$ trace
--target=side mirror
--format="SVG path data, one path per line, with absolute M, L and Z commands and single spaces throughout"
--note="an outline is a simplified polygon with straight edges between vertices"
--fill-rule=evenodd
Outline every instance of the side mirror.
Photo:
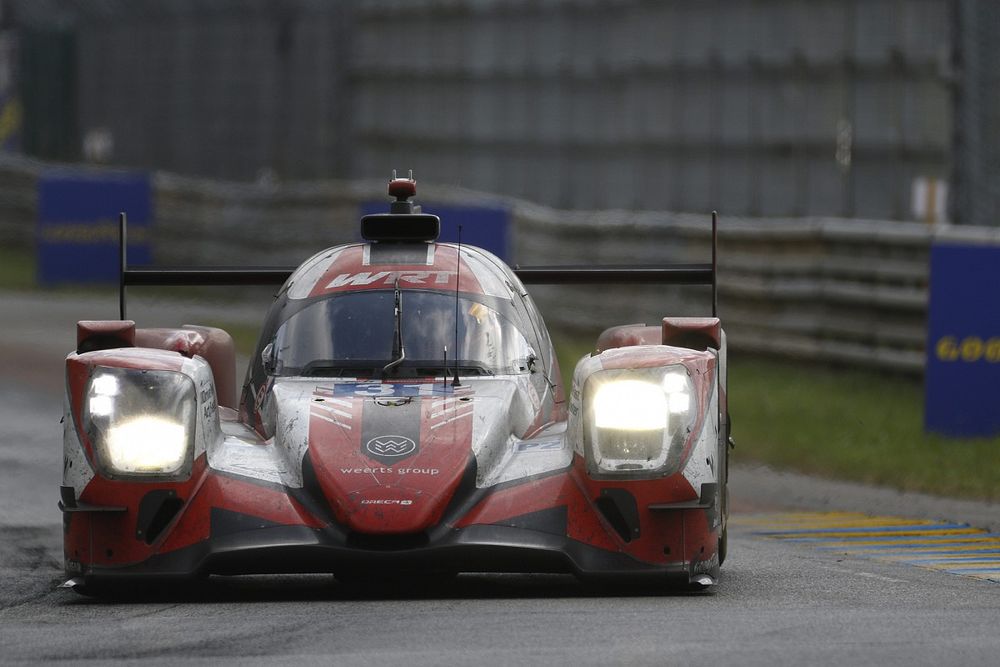
M 277 364 L 275 348 L 273 342 L 267 344 L 261 352 L 261 358 L 264 370 L 269 375 L 273 375 L 275 372 Z
M 532 347 L 528 349 L 528 354 L 525 360 L 525 368 L 532 373 L 537 372 L 536 366 L 538 359 L 537 354 Z

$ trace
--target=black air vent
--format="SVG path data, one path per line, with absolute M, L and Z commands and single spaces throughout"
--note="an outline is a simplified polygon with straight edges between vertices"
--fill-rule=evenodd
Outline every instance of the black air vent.
M 378 551 L 391 551 L 415 549 L 426 547 L 430 540 L 425 532 L 400 534 L 376 535 L 353 532 L 347 538 L 347 546 L 351 548 Z
M 595 504 L 609 523 L 626 543 L 640 536 L 639 518 L 637 504 L 633 495 L 625 489 L 602 489 L 601 496 L 595 500 Z
M 136 538 L 145 541 L 146 544 L 150 544 L 157 539 L 162 532 L 173 519 L 183 506 L 183 500 L 177 497 L 173 490 L 154 490 L 146 494 L 140 502 L 136 528 Z

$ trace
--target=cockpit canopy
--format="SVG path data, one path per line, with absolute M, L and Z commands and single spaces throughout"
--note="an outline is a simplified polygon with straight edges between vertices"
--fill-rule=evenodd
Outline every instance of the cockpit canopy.
M 530 359 L 535 354 L 525 336 L 513 323 L 514 314 L 502 312 L 512 308 L 506 300 L 471 295 L 421 290 L 401 290 L 401 328 L 405 360 L 392 370 L 395 376 L 423 377 L 441 375 L 447 346 L 448 369 L 453 369 L 457 364 L 463 374 L 505 375 L 529 372 Z M 277 330 L 272 349 L 275 374 L 285 376 L 365 376 L 378 374 L 392 359 L 395 322 L 393 289 L 343 293 L 319 299 L 290 316 Z M 456 316 L 457 320 L 457 359 L 456 363 Z

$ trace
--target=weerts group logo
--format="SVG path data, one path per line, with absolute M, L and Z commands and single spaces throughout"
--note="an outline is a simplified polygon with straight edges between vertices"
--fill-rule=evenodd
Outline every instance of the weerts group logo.
M 388 436 L 381 436 L 373 438 L 364 445 L 364 449 L 366 453 L 374 458 L 381 460 L 385 458 L 401 458 L 415 453 L 417 449 L 417 444 L 411 439 L 405 436 L 393 435 Z

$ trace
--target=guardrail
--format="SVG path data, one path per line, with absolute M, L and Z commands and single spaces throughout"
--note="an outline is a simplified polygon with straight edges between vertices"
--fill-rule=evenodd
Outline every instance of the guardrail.
M 752 219 L 727 217 L 721 205 L 719 252 L 719 307 L 733 349 L 920 373 L 924 362 L 929 248 L 935 238 L 970 243 L 1000 244 L 1000 228 L 932 227 L 916 223 L 831 219 Z M 356 239 L 359 201 L 384 199 L 384 182 L 304 182 L 270 185 L 227 183 L 160 173 L 154 175 L 156 222 L 153 239 L 157 262 L 167 265 L 278 265 L 298 263 L 322 247 Z M 710 257 L 711 216 L 660 212 L 557 210 L 527 202 L 448 187 L 420 186 L 420 200 L 444 203 L 499 203 L 511 209 L 516 261 L 525 265 L 695 263 Z M 595 336 L 606 326 L 628 322 L 658 322 L 663 315 L 706 314 L 712 306 L 708 287 L 608 286 L 535 286 L 530 289 L 550 326 Z M 5 244 L 30 246 L 34 227 L 35 186 L 40 164 L 6 158 L 0 161 L 0 236 Z

